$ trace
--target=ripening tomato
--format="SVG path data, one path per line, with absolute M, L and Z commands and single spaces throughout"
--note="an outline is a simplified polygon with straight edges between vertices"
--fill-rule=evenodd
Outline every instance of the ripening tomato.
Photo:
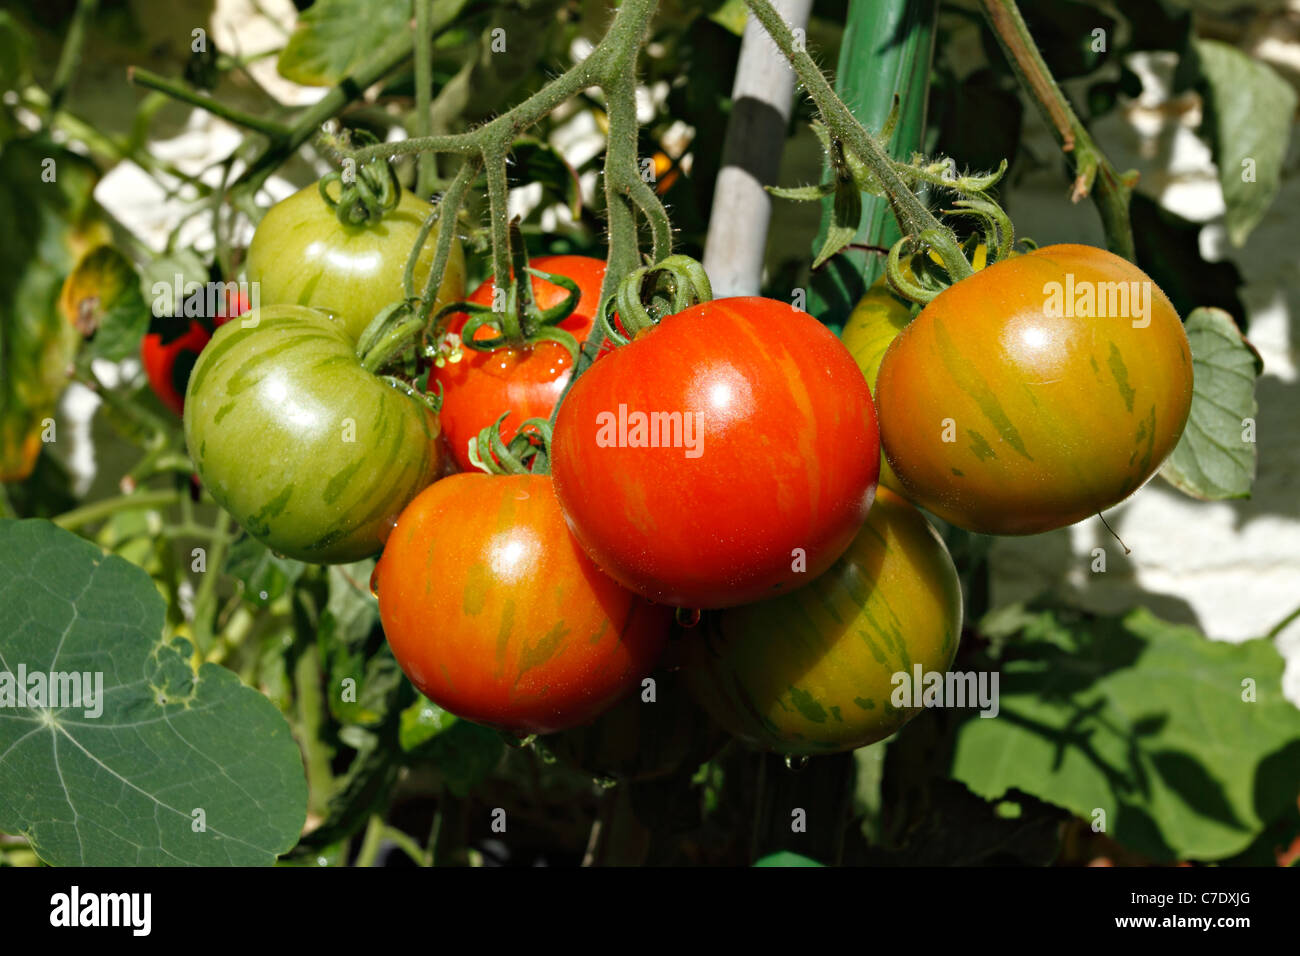
M 769 600 L 708 615 L 700 638 L 687 643 L 684 675 L 695 698 L 728 732 L 766 749 L 790 755 L 813 755 L 854 749 L 888 737 L 921 710 L 913 701 L 895 700 L 896 674 L 905 674 L 914 685 L 918 666 L 923 675 L 948 671 L 960 640 L 962 613 L 960 582 L 947 548 L 919 511 L 899 496 L 882 487 L 860 533 L 831 568 L 804 587 Z
M 1152 476 L 1177 443 L 1189 414 L 1193 377 L 1190 347 L 1177 313 L 1162 291 L 1136 266 L 1104 250 L 1080 245 L 1055 245 L 1000 262 L 950 287 L 929 303 L 888 348 L 880 368 L 878 386 L 882 436 L 886 454 L 909 498 L 951 523 L 979 533 L 1031 534 L 1069 525 L 1124 500 Z
M 249 280 L 259 284 L 260 305 L 293 304 L 318 308 L 333 314 L 356 340 L 381 309 L 404 298 L 403 275 L 408 254 L 425 219 L 435 211 L 433 206 L 404 190 L 397 206 L 377 222 L 345 227 L 320 195 L 314 183 L 272 206 L 258 226 L 248 249 L 246 268 Z M 463 296 L 465 263 L 459 239 L 454 241 L 440 285 L 433 311 Z M 414 270 L 414 292 L 422 294 L 433 261 L 440 224 L 428 236 Z
M 891 293 L 887 280 L 882 277 L 864 295 L 855 306 L 843 328 L 841 339 L 853 355 L 864 375 L 875 399 L 880 363 L 889 345 L 911 319 L 911 306 Z M 882 450 L 879 483 L 900 494 L 906 494 L 894 475 Z
M 645 601 L 601 574 L 568 533 L 548 476 L 531 474 L 504 476 L 469 473 L 449 476 L 428 487 L 404 510 L 375 570 L 382 626 L 394 656 L 414 685 L 436 704 L 465 719 L 517 733 L 550 733 L 585 723 L 617 700 L 655 667 L 671 625 L 671 610 Z
M 321 311 L 298 306 L 266 306 L 220 328 L 200 354 L 189 383 L 184 414 L 186 440 L 202 481 L 215 499 L 250 533 L 279 554 L 316 563 L 347 563 L 377 553 L 403 507 L 436 476 L 439 464 L 438 417 L 427 405 L 363 369 L 349 332 Z
M 183 415 L 184 397 L 189 378 L 197 357 L 212 335 L 208 322 L 200 319 L 185 319 L 181 317 L 155 317 L 150 324 L 151 329 L 143 338 L 141 344 L 141 361 L 149 383 L 160 400 L 178 416 Z M 213 327 L 219 326 L 232 317 L 244 314 L 249 308 L 248 296 L 242 291 L 237 293 L 237 298 L 233 308 L 227 308 L 224 299 L 211 323 Z M 178 336 L 170 333 L 176 329 L 183 329 Z M 163 325 L 173 326 L 163 330 Z
M 870 509 L 880 461 L 875 413 L 867 383 L 846 347 L 809 314 L 773 299 L 742 297 L 711 301 L 665 318 L 592 366 L 573 386 L 557 414 L 550 465 L 557 494 L 576 537 L 606 574 L 655 601 L 682 607 L 720 607 L 749 602 L 795 587 L 827 567 L 846 549 Z
M 880 415 L 877 387 L 880 364 L 888 347 L 912 319 L 912 305 L 892 292 L 886 277 L 881 276 L 856 304 L 842 330 L 841 339 L 850 350 L 867 379 Z M 891 469 L 882 447 L 880 484 L 906 497 L 906 492 Z M 972 252 L 970 263 L 975 272 L 985 268 L 987 261 L 987 247 L 981 243 Z M 942 259 L 932 250 L 929 255 L 936 264 L 942 265 Z M 902 264 L 904 273 L 911 275 L 910 261 L 904 260 Z
M 508 410 L 513 414 L 501 425 L 501 439 L 508 444 L 521 422 L 532 417 L 549 418 L 571 375 L 572 360 L 568 351 L 559 343 L 544 340 L 523 348 L 505 347 L 489 353 L 457 347 L 460 332 L 469 316 L 458 312 L 447 327 L 448 335 L 455 336 L 442 365 L 434 367 L 431 378 L 443 388 L 441 415 L 443 433 L 459 466 L 465 471 L 473 467 L 468 456 L 468 441 Z M 606 265 L 603 260 L 573 254 L 538 257 L 529 264 L 539 271 L 563 275 L 576 281 L 581 294 L 573 313 L 558 325 L 573 335 L 581 346 L 594 327 Z M 561 303 L 569 293 L 553 283 L 532 277 L 532 290 L 538 309 L 545 310 Z M 477 287 L 467 300 L 492 307 L 494 284 L 490 278 Z M 475 339 L 492 339 L 497 333 L 487 326 L 479 328 Z

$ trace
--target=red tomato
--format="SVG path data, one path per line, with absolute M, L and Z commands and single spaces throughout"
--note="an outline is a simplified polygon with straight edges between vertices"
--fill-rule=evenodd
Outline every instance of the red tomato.
M 469 471 L 468 441 L 509 409 L 513 414 L 501 426 L 502 440 L 508 443 L 520 423 L 531 417 L 548 418 L 570 377 L 572 362 L 568 351 L 558 343 L 544 341 L 523 349 L 503 348 L 490 353 L 459 348 L 460 357 L 433 369 L 432 380 L 442 384 L 444 397 L 441 413 L 443 432 L 460 467 Z M 569 277 L 578 284 L 581 295 L 574 312 L 558 326 L 574 335 L 581 345 L 594 327 L 606 266 L 605 261 L 581 255 L 542 256 L 531 261 L 532 268 Z M 532 290 L 538 307 L 543 310 L 562 302 L 569 292 L 559 286 L 533 277 Z M 490 278 L 476 288 L 467 301 L 492 306 L 494 285 Z M 459 312 L 449 324 L 447 333 L 458 336 L 469 316 Z M 491 328 L 481 327 L 475 339 L 489 339 L 496 334 Z
M 173 338 L 162 331 L 150 331 L 143 338 L 141 344 L 141 361 L 148 380 L 155 393 L 162 402 L 179 416 L 183 414 L 184 399 L 189 377 L 199 353 L 211 338 L 212 327 L 219 326 L 232 317 L 223 307 L 210 323 L 198 318 L 190 319 L 188 326 L 180 335 Z M 234 316 L 241 315 L 249 310 L 248 296 L 242 290 L 238 295 Z M 150 327 L 155 328 L 164 323 L 174 323 L 178 328 L 185 322 L 183 318 L 164 317 L 153 321 Z
M 551 466 L 556 492 L 574 534 L 600 567 L 623 585 L 661 603 L 687 607 L 725 607 L 781 593 L 815 578 L 840 556 L 864 522 L 876 488 L 880 460 L 876 417 L 866 380 L 845 346 L 813 316 L 773 299 L 743 297 L 712 301 L 670 316 L 596 363 L 579 379 L 560 408 L 553 437 Z
M 655 667 L 671 625 L 671 609 L 648 603 L 601 574 L 568 533 L 548 476 L 527 474 L 502 477 L 471 473 L 450 476 L 429 486 L 405 508 L 387 542 L 376 572 L 381 621 L 393 654 L 415 686 L 438 705 L 463 718 L 518 733 L 551 733 L 586 723 L 619 699 Z

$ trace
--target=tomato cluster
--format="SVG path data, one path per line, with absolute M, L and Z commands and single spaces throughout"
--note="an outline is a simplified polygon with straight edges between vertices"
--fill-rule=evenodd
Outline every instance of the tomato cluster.
M 418 690 L 453 714 L 516 734 L 545 734 L 552 753 L 604 776 L 651 777 L 684 760 L 703 759 L 703 713 L 731 734 L 773 751 L 803 755 L 855 748 L 890 735 L 917 711 L 892 699 L 898 673 L 948 670 L 961 635 L 962 603 L 957 574 L 945 546 L 915 504 L 974 531 L 1025 533 L 1067 524 L 1125 497 L 1154 472 L 1181 432 L 1190 396 L 1190 358 L 1177 314 L 1136 268 L 1094 248 L 1057 245 L 993 265 L 939 294 L 918 315 L 881 284 L 857 306 L 840 340 L 808 313 L 759 296 L 711 300 L 704 284 L 653 318 L 636 300 L 657 265 L 625 280 L 611 306 L 601 300 L 605 263 L 579 255 L 528 259 L 517 249 L 508 290 L 486 281 L 461 302 L 464 264 L 457 244 L 433 302 L 413 317 L 402 287 L 402 264 L 431 207 L 404 193 L 381 220 L 346 221 L 309 188 L 271 209 L 253 239 L 248 271 L 260 284 L 262 308 L 218 329 L 196 361 L 184 409 L 186 436 L 201 479 L 244 528 L 281 554 L 316 562 L 346 562 L 381 552 L 374 579 L 382 625 L 395 658 Z M 1056 281 L 1153 289 L 1122 317 L 1052 313 L 1043 292 Z M 577 353 L 599 328 L 614 337 L 580 378 L 570 382 Z M 686 610 L 672 674 L 661 670 L 677 608 Z M 421 348 L 428 385 L 410 356 L 431 315 L 440 338 Z M 418 287 L 428 282 L 431 241 L 415 263 Z

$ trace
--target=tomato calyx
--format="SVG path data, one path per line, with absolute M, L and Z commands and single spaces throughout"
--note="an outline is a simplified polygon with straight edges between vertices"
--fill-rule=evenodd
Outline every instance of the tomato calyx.
M 346 227 L 357 227 L 377 224 L 384 215 L 396 207 L 401 199 L 401 186 L 392 168 L 384 158 L 362 164 L 353 171 L 331 171 L 319 180 L 318 187 L 321 197 L 328 207 L 334 211 L 340 223 Z M 357 131 L 359 145 L 367 145 L 365 138 L 377 143 L 373 136 Z M 337 199 L 330 194 L 330 186 L 338 184 L 339 194 Z
M 440 310 L 433 322 L 437 328 L 445 316 L 460 312 L 469 314 L 456 339 L 430 351 L 435 362 L 445 362 L 460 346 L 484 353 L 504 348 L 526 349 L 542 341 L 556 342 L 569 352 L 571 361 L 577 361 L 579 345 L 575 335 L 558 326 L 572 315 L 581 298 L 581 291 L 577 282 L 569 276 L 534 269 L 529 264 L 517 217 L 510 223 L 511 273 L 502 308 L 466 301 L 452 303 Z M 565 290 L 567 294 L 563 300 L 546 309 L 539 308 L 532 290 L 532 277 L 541 279 Z M 497 334 L 484 336 L 477 334 L 486 328 Z M 497 277 L 493 279 L 494 291 L 501 288 Z
M 363 368 L 436 413 L 440 412 L 442 403 L 441 387 L 434 393 L 427 394 L 407 381 L 394 375 L 380 374 L 381 369 L 413 344 L 415 337 L 425 326 L 418 300 L 404 300 L 389 305 L 374 317 L 358 339 L 354 350 Z
M 500 426 L 511 412 L 505 412 L 491 425 L 486 427 L 476 436 L 470 439 L 468 453 L 471 463 L 480 470 L 490 475 L 549 474 L 549 462 L 552 433 L 551 421 L 543 418 L 532 418 L 525 420 L 508 444 L 501 439 Z M 489 453 L 484 457 L 481 450 L 486 447 Z
M 963 243 L 958 243 L 953 233 L 946 227 L 922 231 L 918 236 L 906 236 L 898 240 L 889 251 L 886 268 L 887 281 L 896 293 L 912 302 L 925 305 L 954 283 L 968 277 L 982 267 L 975 261 L 978 255 L 984 255 L 984 265 L 990 265 L 1013 255 L 1016 242 L 1013 223 L 1007 213 L 984 192 L 1001 176 L 1002 168 L 996 173 L 966 183 L 963 187 L 947 185 L 960 196 L 942 213 L 947 217 L 966 216 L 979 220 L 979 230 Z M 910 257 L 906 267 L 902 261 L 905 254 Z
M 618 345 L 625 345 L 666 316 L 676 314 L 686 309 L 712 300 L 712 287 L 700 262 L 683 255 L 672 255 L 653 265 L 638 268 L 630 273 L 601 305 L 598 316 L 604 335 Z

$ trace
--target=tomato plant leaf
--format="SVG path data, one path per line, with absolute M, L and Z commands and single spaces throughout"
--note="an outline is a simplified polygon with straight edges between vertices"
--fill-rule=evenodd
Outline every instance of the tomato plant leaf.
M 0 481 L 20 480 L 30 473 L 43 441 L 57 440 L 56 403 L 68 380 L 67 372 L 81 339 L 56 306 L 64 278 L 72 268 L 89 237 L 99 235 L 102 229 L 90 211 L 95 172 L 89 162 L 41 138 L 6 142 L 0 150 L 0 222 L 12 224 L 0 234 L 0 340 Z
M 328 86 L 336 84 L 353 72 L 369 55 L 395 33 L 409 32 L 413 13 L 412 0 L 318 0 L 299 15 L 296 27 L 279 57 L 277 67 L 280 74 L 289 80 L 308 86 Z M 434 21 L 439 19 L 439 8 L 448 4 L 435 2 Z
M 279 56 L 277 67 L 281 75 L 295 82 L 310 86 L 329 86 L 338 83 L 355 71 L 371 54 L 398 34 L 409 33 L 414 16 L 412 0 L 317 0 L 299 16 L 295 30 Z M 451 25 L 466 5 L 467 0 L 434 0 L 432 7 L 432 29 L 437 34 Z
M 0 521 L 0 700 L 9 705 L 0 711 L 0 779 L 23 781 L 23 786 L 0 789 L 0 829 L 24 835 L 41 859 L 53 865 L 266 865 L 295 844 L 305 818 L 307 793 L 301 755 L 283 717 L 263 695 L 243 685 L 231 671 L 210 662 L 196 668 L 188 641 L 163 642 L 164 604 L 151 578 L 141 569 L 44 520 Z M 11 700 L 25 675 L 27 695 L 42 687 L 42 699 Z
M 1191 47 L 1206 108 L 1203 129 L 1212 148 L 1225 200 L 1227 232 L 1232 243 L 1240 247 L 1262 218 L 1277 194 L 1297 100 L 1296 92 L 1278 73 L 1265 63 L 1228 44 L 1210 39 L 1193 39 Z
M 767 186 L 766 191 L 779 198 L 797 201 L 819 201 L 823 198 L 832 195 L 835 191 L 835 184 L 831 182 L 809 185 L 798 187 L 789 187 Z
M 244 533 L 231 548 L 226 561 L 225 572 L 244 584 L 244 599 L 258 607 L 266 607 L 285 593 L 301 576 L 306 567 L 303 562 L 278 556 L 255 538 Z
M 459 718 L 444 710 L 421 694 L 418 699 L 401 712 L 399 728 L 399 740 L 403 751 L 412 751 L 454 725 Z
M 748 15 L 748 9 L 743 0 L 724 0 L 709 13 L 707 18 L 737 36 L 743 35 Z
M 1300 711 L 1282 695 L 1283 659 L 1270 641 L 1258 639 L 1236 644 L 1209 640 L 1192 628 L 1162 621 L 1142 607 L 1121 616 L 1092 617 L 1064 606 L 1014 606 L 986 615 L 980 631 L 995 642 L 1005 641 L 999 662 L 979 658 L 974 670 L 999 669 L 999 714 L 991 719 L 972 715 L 956 729 L 951 774 L 983 798 L 995 800 L 1013 788 L 1059 806 L 1088 821 L 1099 823 L 1114 840 L 1155 860 L 1218 860 L 1240 852 L 1294 803 L 1300 782 Z
M 815 271 L 826 261 L 841 251 L 852 242 L 857 230 L 862 208 L 862 196 L 856 183 L 850 181 L 838 183 L 835 189 L 831 222 L 828 228 L 824 244 L 814 260 L 812 267 Z
M 1194 386 L 1189 419 L 1179 442 L 1159 473 L 1174 486 L 1197 499 L 1212 500 L 1249 497 L 1256 470 L 1255 417 L 1258 408 L 1254 393 L 1256 381 L 1262 370 L 1262 361 L 1226 312 L 1215 308 L 1199 308 L 1189 315 L 1185 324 L 1193 356 Z
M 428 761 L 436 769 L 449 790 L 457 796 L 464 797 L 499 764 L 505 751 L 505 745 L 500 732 L 460 718 L 428 739 L 412 753 L 412 757 Z
M 60 305 L 64 318 L 84 336 L 94 336 L 89 347 L 96 357 L 117 361 L 136 354 L 151 320 L 151 312 L 142 295 L 139 278 L 132 263 L 111 245 L 101 245 L 93 249 L 82 258 L 63 283 Z
M 6 11 L 0 11 L 0 91 L 17 89 L 23 80 L 28 76 L 30 59 L 33 48 L 32 39 L 25 29 Z

